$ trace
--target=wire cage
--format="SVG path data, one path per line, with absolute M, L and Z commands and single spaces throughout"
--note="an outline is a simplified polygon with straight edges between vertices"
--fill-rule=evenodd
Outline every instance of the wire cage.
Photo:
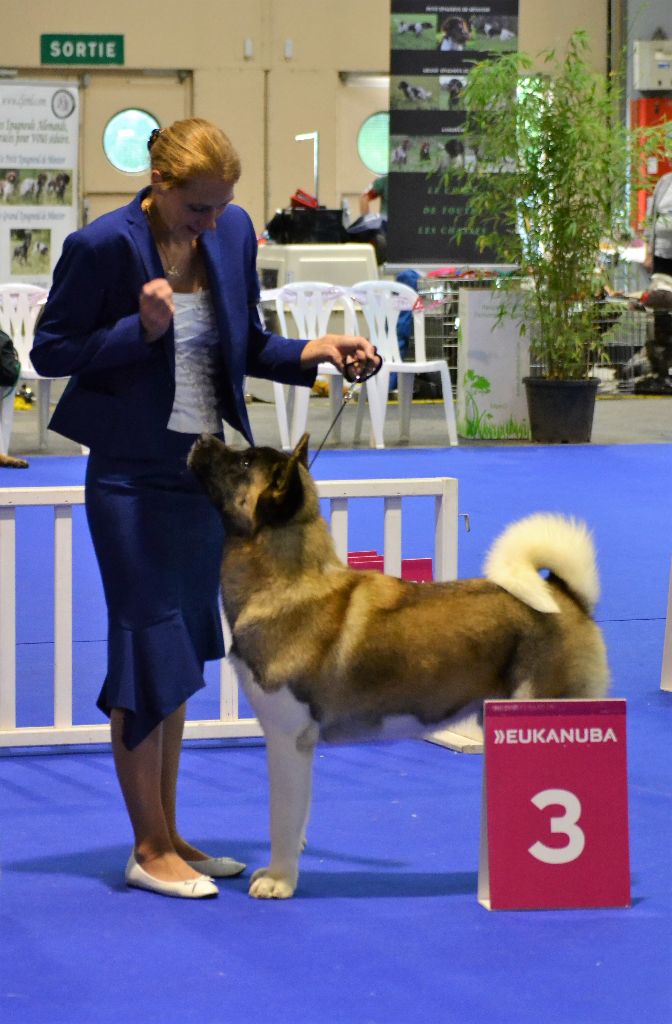
M 635 392 L 638 381 L 650 372 L 650 366 L 646 351 L 646 342 L 653 329 L 653 315 L 651 311 L 631 309 L 627 300 L 617 299 L 611 300 L 595 301 L 595 314 L 593 322 L 597 345 L 589 354 L 586 372 L 599 380 L 598 394 L 622 393 Z M 545 369 L 541 363 L 530 363 L 530 376 L 542 376 Z
M 492 288 L 501 286 L 503 278 L 492 275 L 485 276 L 476 275 L 459 277 L 425 277 L 420 279 L 417 290 L 423 303 L 425 315 L 425 344 L 427 359 L 444 359 L 448 365 L 454 397 L 457 397 L 459 316 L 459 289 L 464 288 Z M 404 358 L 413 359 L 412 342 Z M 439 375 L 428 374 L 423 376 L 429 379 Z M 428 384 L 430 391 L 433 382 L 428 379 Z
M 651 371 L 645 349 L 647 337 L 651 337 L 653 318 L 651 311 L 631 309 L 628 299 L 616 298 L 595 302 L 595 330 L 600 342 L 600 355 L 595 351 L 589 370 L 600 380 L 599 393 L 634 392 L 638 380 Z M 427 358 L 445 358 L 449 369 L 454 397 L 457 393 L 459 317 L 459 289 L 464 288 L 499 288 L 505 280 L 494 276 L 465 278 L 421 278 L 417 289 L 424 306 L 425 316 L 425 341 Z M 542 375 L 544 366 L 532 363 L 530 367 L 530 375 Z M 412 341 L 404 358 L 413 359 Z M 431 393 L 432 383 L 429 379 L 426 386 Z M 507 276 L 506 283 L 511 284 L 511 277 Z M 428 378 L 438 375 L 424 375 Z
M 651 311 L 630 309 L 620 301 L 598 304 L 597 326 L 601 337 L 602 350 L 600 359 L 591 366 L 592 374 L 600 379 L 599 392 L 633 392 L 638 380 L 651 371 L 645 347 L 653 329 L 653 315 Z
M 457 393 L 457 327 L 459 323 L 457 316 L 457 306 L 458 294 L 454 284 L 447 280 L 422 278 L 418 283 L 418 291 L 423 303 L 425 319 L 425 351 L 428 359 L 444 359 L 448 366 L 454 398 Z M 438 388 L 439 374 L 424 375 L 425 390 L 431 391 L 433 386 Z M 413 355 L 413 344 L 411 339 L 409 358 Z M 423 382 L 419 382 L 419 386 L 422 391 Z

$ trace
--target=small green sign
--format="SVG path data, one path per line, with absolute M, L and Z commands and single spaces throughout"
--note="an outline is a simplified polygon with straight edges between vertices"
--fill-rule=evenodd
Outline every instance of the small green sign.
M 41 64 L 96 65 L 124 65 L 124 37 L 120 35 L 98 35 L 46 34 L 41 36 Z

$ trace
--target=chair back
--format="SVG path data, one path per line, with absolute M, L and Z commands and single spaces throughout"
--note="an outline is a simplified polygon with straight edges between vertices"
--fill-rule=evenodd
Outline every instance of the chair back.
M 386 362 L 402 362 L 397 335 L 397 322 L 401 311 L 412 311 L 414 325 L 415 361 L 425 362 L 425 346 L 424 313 L 418 294 L 409 286 L 396 282 L 371 280 L 357 283 L 350 288 L 350 294 L 360 306 L 369 330 L 369 339 L 377 348 Z
M 48 295 L 48 291 L 42 287 L 23 283 L 0 284 L 0 328 L 10 336 L 18 353 L 22 369 L 22 377 L 26 372 L 37 376 L 30 360 L 30 351 L 32 347 L 36 323 Z
M 323 282 L 298 282 L 282 286 L 276 297 L 276 310 L 282 334 L 286 337 L 297 337 L 312 340 L 323 336 L 328 333 L 329 320 L 336 309 L 342 309 L 344 314 L 344 334 L 354 334 L 358 330 L 354 305 L 346 290 L 338 286 Z M 293 320 L 296 332 L 292 334 L 287 317 L 288 312 Z

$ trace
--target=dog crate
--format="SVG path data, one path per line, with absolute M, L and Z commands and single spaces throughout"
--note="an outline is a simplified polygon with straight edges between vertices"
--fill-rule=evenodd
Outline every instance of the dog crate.
M 595 302 L 594 329 L 599 346 L 591 353 L 588 369 L 591 375 L 600 379 L 598 394 L 635 393 L 641 379 L 649 374 L 651 370 L 645 347 L 647 339 L 653 329 L 653 312 L 646 310 L 630 309 L 628 300 L 616 299 Z M 531 363 L 530 376 L 544 375 L 544 367 L 537 363 Z
M 600 379 L 599 391 L 603 393 L 634 392 L 639 379 L 649 374 L 651 369 L 645 348 L 646 342 L 653 329 L 653 313 L 649 311 L 628 309 L 625 303 L 614 302 L 598 305 L 597 325 L 604 348 L 601 360 L 592 366 L 593 374 Z
M 639 379 L 651 372 L 645 348 L 646 342 L 653 329 L 653 314 L 649 311 L 630 309 L 628 299 L 615 298 L 595 303 L 595 330 L 603 348 L 600 359 L 596 354 L 590 370 L 600 380 L 599 393 L 626 393 L 635 391 Z M 494 276 L 462 278 L 450 277 L 420 278 L 418 292 L 423 302 L 425 313 L 425 341 L 427 358 L 445 358 L 449 368 L 454 398 L 457 394 L 458 340 L 460 326 L 458 309 L 460 288 L 501 288 L 504 278 Z M 420 388 L 428 393 L 424 397 L 440 396 L 440 385 L 435 374 L 422 375 L 424 384 Z M 543 366 L 531 363 L 530 375 L 543 374 Z M 414 355 L 412 342 L 404 358 L 412 360 Z M 512 278 L 508 275 L 505 282 L 510 285 Z
M 457 393 L 457 329 L 459 322 L 457 315 L 458 292 L 454 284 L 448 279 L 439 279 L 423 278 L 418 283 L 418 292 L 423 302 L 425 319 L 425 350 L 428 359 L 444 359 L 448 366 L 454 399 Z M 437 398 L 441 396 L 440 374 L 419 375 L 417 390 L 430 392 L 429 397 L 435 397 L 430 393 L 435 389 Z
M 444 359 L 448 364 L 454 398 L 457 397 L 459 316 L 459 289 L 464 288 L 494 288 L 501 284 L 502 278 L 492 276 L 457 277 L 453 276 L 420 278 L 417 289 L 423 303 L 425 314 L 425 344 L 427 359 Z M 441 397 L 439 374 L 420 374 L 419 397 Z M 414 356 L 412 342 L 404 358 L 412 360 Z

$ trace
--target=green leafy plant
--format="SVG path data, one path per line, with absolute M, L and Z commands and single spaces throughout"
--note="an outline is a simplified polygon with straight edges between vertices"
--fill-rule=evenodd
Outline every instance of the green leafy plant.
M 464 380 L 465 422 L 463 426 L 464 437 L 481 437 L 487 419 L 492 420 L 492 415 L 488 412 L 481 412 L 478 407 L 477 394 L 489 394 L 491 389 L 488 379 L 470 369 L 465 373 Z
M 529 427 L 526 421 L 518 421 L 510 417 L 503 423 L 494 423 L 492 414 L 488 411 L 479 409 L 478 402 L 478 395 L 490 395 L 491 387 L 489 380 L 470 369 L 464 375 L 464 389 L 465 419 L 460 425 L 460 431 L 465 437 L 485 440 L 510 439 L 529 439 Z
M 464 94 L 467 115 L 465 137 L 466 153 L 465 168 L 444 171 L 442 185 L 445 191 L 465 195 L 466 218 L 455 234 L 474 233 L 480 251 L 488 251 L 497 262 L 516 265 L 526 291 L 525 320 L 529 331 L 531 356 L 548 378 L 575 379 L 585 378 L 601 353 L 601 338 L 595 301 L 603 286 L 604 253 L 623 243 L 630 233 L 630 194 L 648 183 L 646 168 L 649 157 L 668 154 L 671 146 L 667 125 L 631 130 L 624 124 L 621 112 L 622 92 L 616 78 L 594 72 L 585 31 L 574 33 L 561 60 L 552 50 L 540 55 L 543 71 L 533 71 L 534 61 L 526 54 L 512 53 L 478 63 L 470 71 Z

